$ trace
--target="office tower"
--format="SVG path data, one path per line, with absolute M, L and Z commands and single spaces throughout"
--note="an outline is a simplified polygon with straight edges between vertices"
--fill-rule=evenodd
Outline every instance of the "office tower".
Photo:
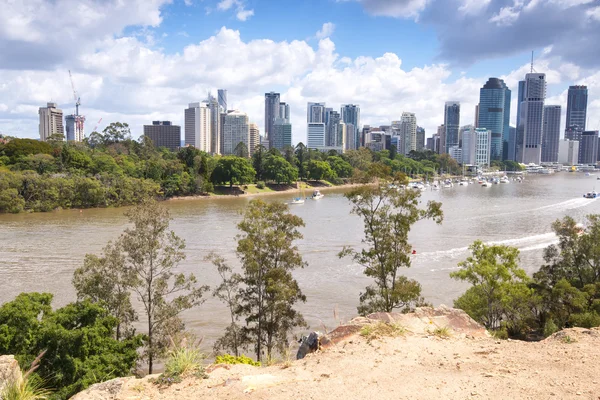
M 61 109 L 58 109 L 56 103 L 49 102 L 46 107 L 39 107 L 39 129 L 40 139 L 43 141 L 47 140 L 51 135 L 58 134 L 64 135 L 63 118 L 63 113 Z
M 355 145 L 355 149 L 358 149 L 360 146 L 360 106 L 352 104 L 345 104 L 341 106 L 340 112 L 342 121 L 347 125 L 347 131 L 349 125 L 352 125 L 355 131 L 355 138 L 353 142 Z M 346 134 L 349 135 L 349 133 Z
M 404 154 L 408 154 L 412 151 L 416 151 L 417 137 L 416 139 L 417 131 L 417 124 L 416 117 L 414 113 L 407 112 L 403 112 L 401 117 L 400 124 L 400 133 L 401 139 L 404 143 Z
M 459 130 L 459 147 L 463 148 L 463 138 L 464 132 L 468 131 L 472 131 L 476 128 L 472 125 L 464 125 L 466 126 L 462 126 Z
M 198 102 L 194 103 L 190 103 L 188 107 L 184 112 L 184 124 L 185 146 L 193 146 L 202 151 L 209 153 L 213 150 L 212 143 L 212 123 L 211 110 L 207 102 Z
M 546 78 L 544 73 L 528 73 L 525 78 L 523 98 L 520 107 L 519 125 L 517 128 L 516 161 L 526 164 L 532 163 L 536 164 L 540 164 L 541 160 L 541 152 L 543 132 L 543 123 L 544 105 L 546 94 Z
M 338 140 L 339 146 L 338 144 L 339 152 L 343 154 L 346 150 L 346 143 L 347 137 L 346 124 L 340 121 L 338 125 L 338 130 L 337 134 Z
M 221 113 L 226 113 L 228 109 L 227 94 L 227 90 L 223 89 L 218 89 L 217 95 L 218 99 L 218 103 L 221 108 L 220 114 Z
M 289 104 L 285 103 L 286 102 L 282 102 L 280 103 L 279 112 L 279 117 L 285 119 L 289 121 L 290 119 L 290 108 Z
M 208 98 L 206 102 L 210 111 L 210 121 L 211 141 L 210 152 L 213 154 L 220 154 L 221 147 L 220 132 L 221 134 L 220 123 L 220 116 L 223 111 L 219 103 L 217 98 L 213 97 L 209 92 Z
M 320 149 L 325 147 L 325 134 L 326 128 L 325 123 L 319 122 L 309 122 L 307 125 L 307 147 L 310 149 Z
M 445 103 L 444 121 L 445 131 L 445 152 L 448 153 L 449 148 L 455 146 L 459 146 L 459 140 L 458 133 L 459 135 L 460 117 L 460 102 L 454 101 L 449 101 Z
M 598 131 L 583 131 L 581 135 L 581 139 L 579 143 L 579 163 L 584 164 L 595 164 L 598 160 L 598 146 L 599 140 L 598 135 Z
M 543 136 L 541 161 L 544 162 L 554 163 L 558 162 L 558 149 L 560 137 L 561 106 L 557 105 L 546 105 L 544 109 Z
M 397 149 L 398 154 L 405 154 L 405 138 L 402 132 L 402 120 L 391 121 L 391 133 L 394 139 L 393 141 Z
M 327 109 L 326 120 L 326 145 L 329 147 L 341 147 L 343 139 L 344 138 L 339 136 L 340 131 L 340 123 L 343 123 L 341 119 L 340 113 L 331 109 Z
M 478 135 L 473 127 L 469 125 L 468 128 L 463 130 L 462 143 L 462 165 L 474 165 L 476 161 L 477 136 Z
M 439 126 L 437 130 L 437 134 L 439 138 L 439 144 L 437 150 L 437 154 L 442 154 L 446 153 L 446 134 L 445 125 L 443 124 Z
M 151 139 L 155 147 L 165 147 L 172 151 L 177 151 L 181 145 L 181 127 L 177 125 L 173 125 L 170 121 L 153 121 L 151 125 L 143 125 L 143 135 Z
M 76 113 L 72 115 L 67 115 L 65 118 L 65 135 L 67 141 L 74 141 L 81 142 L 85 138 L 84 127 L 85 117 Z
M 281 151 L 287 146 L 291 146 L 292 142 L 292 125 L 288 119 L 277 117 L 274 124 L 274 129 L 272 137 L 270 141 L 272 147 Z
M 575 165 L 579 164 L 579 141 L 575 140 L 570 140 L 566 139 L 559 142 L 559 149 L 558 162 L 564 165 Z
M 480 100 L 478 108 L 478 117 L 476 121 L 476 127 L 488 129 L 492 132 L 491 153 L 491 160 L 498 160 L 506 159 L 508 156 L 509 139 L 510 131 L 509 132 L 511 92 L 502 79 L 491 77 L 480 90 Z
M 434 151 L 435 149 L 435 141 L 437 134 L 435 134 L 431 137 L 426 139 L 426 147 L 425 145 L 426 150 Z
M 425 129 L 421 127 L 417 126 L 416 137 L 416 150 L 419 151 L 423 151 L 425 148 Z
M 516 159 L 516 153 L 515 155 L 516 148 L 517 132 L 517 128 L 515 127 L 509 126 L 509 139 L 507 155 L 506 159 L 508 160 L 515 161 Z
M 248 115 L 237 110 L 231 110 L 222 115 L 222 130 L 223 134 L 222 138 L 223 144 L 223 155 L 235 155 L 235 149 L 241 141 L 248 147 L 248 152 L 250 152 L 250 129 Z
M 309 102 L 307 106 L 307 123 L 321 123 L 326 124 L 326 107 L 325 103 L 315 103 Z
M 574 86 L 570 86 L 568 90 L 567 108 L 566 115 L 566 121 L 565 130 L 566 130 L 573 126 L 578 126 L 581 131 L 585 131 L 586 127 L 587 109 L 588 91 L 587 86 L 578 85 Z
M 261 138 L 258 125 L 254 123 L 249 124 L 249 154 L 251 158 L 252 156 L 256 150 L 257 146 L 261 145 L 260 144 L 260 140 Z
M 457 161 L 459 163 L 463 162 L 462 161 L 462 149 L 458 146 L 453 146 L 449 149 L 449 153 L 450 157 Z
M 480 104 L 477 104 L 475 107 L 475 112 L 474 127 L 477 128 L 479 127 L 479 116 Z
M 271 148 L 272 146 L 272 136 L 274 132 L 274 125 L 276 118 L 279 118 L 280 114 L 280 93 L 270 92 L 265 94 L 265 126 L 264 135 L 269 141 Z
M 354 150 L 358 149 L 356 129 L 351 123 L 342 123 L 345 127 L 345 131 L 344 148 L 346 150 Z
M 483 128 L 476 128 L 475 131 L 477 143 L 476 144 L 475 160 L 475 164 L 480 167 L 490 165 L 491 143 L 492 138 L 490 130 Z

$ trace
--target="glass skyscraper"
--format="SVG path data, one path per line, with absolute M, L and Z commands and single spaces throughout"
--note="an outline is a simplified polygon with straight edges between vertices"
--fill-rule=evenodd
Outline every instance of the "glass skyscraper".
M 520 104 L 517 132 L 516 155 L 516 161 L 525 164 L 540 164 L 541 160 L 542 140 L 543 136 L 544 106 L 546 94 L 546 77 L 544 73 L 528 73 L 525 78 L 524 85 L 523 97 Z
M 496 78 L 490 78 L 480 90 L 480 96 L 478 122 L 478 127 L 487 129 L 492 132 L 491 141 L 491 160 L 497 160 L 507 159 L 508 155 L 510 127 L 510 114 L 511 92 L 503 80 Z
M 587 86 L 576 85 L 578 86 L 570 86 L 568 92 L 565 130 L 567 130 L 573 126 L 578 126 L 580 131 L 585 131 L 586 127 L 587 109 L 588 91 Z
M 449 154 L 449 149 L 455 146 L 459 147 L 459 138 L 460 116 L 460 102 L 454 101 L 450 101 L 445 103 L 444 123 L 445 129 L 445 147 L 444 152 Z

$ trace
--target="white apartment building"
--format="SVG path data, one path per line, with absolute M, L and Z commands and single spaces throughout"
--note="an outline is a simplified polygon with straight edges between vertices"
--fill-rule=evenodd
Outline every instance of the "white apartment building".
M 190 103 L 188 108 L 184 112 L 184 124 L 185 146 L 193 146 L 202 151 L 209 153 L 213 152 L 212 143 L 212 129 L 211 110 L 209 104 L 206 102 L 199 102 L 195 103 Z
M 241 112 L 237 110 L 234 110 L 222 115 L 222 142 L 223 146 L 222 151 L 222 155 L 234 155 L 236 146 L 241 142 L 245 143 L 249 150 L 250 142 L 250 126 L 247 114 Z
M 475 164 L 480 167 L 486 166 L 490 166 L 491 138 L 491 130 L 483 128 L 478 128 L 474 130 L 477 136 L 477 140 L 475 158 Z
M 52 134 L 60 134 L 64 135 L 63 116 L 63 111 L 57 108 L 57 103 L 48 102 L 46 107 L 39 107 L 39 132 L 41 141 L 46 141 Z

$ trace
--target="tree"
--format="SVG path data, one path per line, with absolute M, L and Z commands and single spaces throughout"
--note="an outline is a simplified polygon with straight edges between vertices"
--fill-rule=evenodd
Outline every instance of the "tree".
M 298 179 L 298 170 L 295 168 L 282 157 L 269 154 L 265 159 L 264 168 L 264 179 L 272 180 L 279 184 L 283 182 L 290 184 Z
M 331 179 L 336 177 L 335 173 L 328 162 L 324 161 L 310 160 L 307 165 L 308 177 L 311 179 L 316 180 Z
M 330 164 L 331 168 L 338 178 L 351 178 L 354 171 L 351 165 L 343 159 L 337 155 L 335 156 L 329 156 L 326 161 Z
M 238 314 L 240 305 L 239 300 L 240 283 L 242 279 L 241 275 L 233 272 L 223 258 L 213 253 L 209 255 L 208 259 L 216 266 L 218 274 L 221 278 L 221 284 L 213 290 L 213 295 L 223 302 L 227 306 L 230 313 L 231 323 L 225 330 L 225 335 L 216 341 L 214 347 L 215 351 L 226 350 L 231 351 L 236 357 L 240 355 L 240 349 L 243 345 L 240 331 L 240 327 L 237 322 L 239 319 Z
M 297 167 L 297 165 L 298 161 L 295 154 L 295 149 L 291 146 L 285 146 L 283 150 L 283 154 L 286 161 L 290 163 L 292 166 Z
M 52 398 L 59 399 L 66 399 L 96 383 L 131 374 L 137 363 L 138 357 L 137 349 L 142 343 L 141 336 L 133 336 L 125 340 L 116 340 L 114 332 L 117 323 L 116 319 L 100 306 L 87 301 L 74 303 L 53 311 L 51 306 L 52 294 L 22 293 L 13 300 L 0 306 L 0 354 L 13 354 L 25 369 L 44 350 L 45 352 L 35 373 L 49 386 L 55 389 Z
M 308 160 L 308 154 L 306 146 L 301 142 L 296 145 L 295 151 L 295 155 L 297 160 L 299 173 L 299 177 L 301 180 L 306 178 L 306 168 L 305 164 Z
M 241 282 L 243 287 L 239 294 L 239 306 L 236 310 L 236 314 L 245 318 L 246 325 L 241 328 L 242 341 L 253 344 L 258 361 L 262 360 L 266 349 L 266 357 L 271 358 L 274 348 L 283 351 L 289 344 L 289 335 L 294 328 L 307 326 L 301 314 L 293 308 L 295 303 L 306 299 L 292 275 L 292 271 L 305 265 L 294 241 L 303 238 L 298 228 L 304 226 L 302 219 L 290 213 L 287 205 L 279 202 L 268 204 L 260 200 L 252 200 L 245 211 L 243 220 L 237 225 L 241 233 L 237 236 L 238 244 L 236 253 L 242 264 Z
M 263 145 L 258 145 L 252 157 L 252 165 L 256 172 L 256 178 L 259 182 L 264 179 L 264 166 L 266 149 Z
M 473 318 L 489 329 L 500 329 L 500 322 L 509 318 L 513 320 L 514 327 L 509 327 L 514 331 L 521 325 L 522 318 L 514 318 L 514 314 L 508 312 L 508 305 L 512 305 L 513 312 L 517 310 L 520 315 L 522 310 L 515 308 L 514 298 L 519 298 L 522 305 L 526 306 L 531 293 L 527 286 L 529 279 L 524 270 L 518 267 L 519 250 L 513 247 L 498 245 L 487 245 L 480 241 L 475 241 L 469 248 L 472 254 L 464 261 L 458 264 L 461 269 L 450 274 L 453 279 L 469 282 L 472 286 L 465 294 L 455 301 L 455 306 L 464 310 Z
M 194 275 L 175 274 L 173 270 L 184 257 L 185 242 L 168 229 L 170 217 L 166 209 L 152 200 L 146 200 L 126 213 L 133 228 L 126 229 L 120 240 L 125 256 L 125 265 L 130 277 L 130 288 L 138 295 L 138 300 L 142 303 L 147 324 L 147 333 L 146 353 L 148 361 L 148 372 L 152 375 L 154 360 L 164 353 L 168 335 L 174 333 L 170 329 L 180 330 L 184 328 L 178 317 L 180 313 L 204 302 L 203 293 L 208 290 L 208 286 L 198 286 Z
M 389 159 L 394 160 L 395 160 L 397 153 L 397 147 L 394 145 L 392 145 L 389 151 Z
M 131 134 L 129 126 L 127 123 L 115 122 L 111 122 L 103 131 L 104 144 L 110 144 L 122 142 L 130 138 Z
M 252 182 L 256 174 L 255 170 L 252 167 L 248 159 L 234 156 L 226 156 L 218 159 L 217 165 L 213 171 L 211 177 L 212 182 L 216 184 L 222 184 L 229 183 L 231 188 L 235 184 L 246 184 Z
M 397 176 L 394 181 L 382 181 L 378 186 L 361 186 L 345 194 L 352 204 L 352 213 L 362 218 L 364 225 L 364 240 L 365 248 L 359 251 L 346 246 L 339 254 L 339 258 L 349 256 L 356 262 L 365 268 L 364 273 L 375 281 L 373 285 L 368 286 L 360 296 L 359 315 L 365 315 L 375 312 L 391 312 L 395 309 L 409 310 L 412 306 L 424 302 L 420 296 L 421 288 L 419 283 L 400 274 L 401 268 L 410 268 L 412 248 L 408 241 L 408 235 L 413 224 L 422 219 L 432 219 L 439 224 L 443 218 L 441 203 L 430 201 L 425 209 L 419 208 L 420 191 L 411 190 L 397 191 L 397 185 L 406 183 L 405 176 Z
M 236 146 L 234 150 L 234 154 L 238 157 L 243 158 L 249 158 L 248 146 L 243 142 L 239 142 Z
M 123 337 L 130 337 L 133 333 L 132 322 L 136 321 L 138 317 L 131 302 L 130 282 L 135 278 L 130 270 L 125 267 L 125 257 L 121 241 L 115 243 L 109 242 L 104 249 L 101 257 L 91 254 L 86 254 L 83 266 L 75 270 L 73 278 L 73 284 L 77 292 L 78 301 L 89 300 L 94 303 L 100 303 L 117 321 L 115 336 L 118 341 Z
M 59 144 L 63 144 L 65 141 L 65 135 L 60 133 L 55 133 L 46 138 L 46 142 L 47 142 L 54 145 Z

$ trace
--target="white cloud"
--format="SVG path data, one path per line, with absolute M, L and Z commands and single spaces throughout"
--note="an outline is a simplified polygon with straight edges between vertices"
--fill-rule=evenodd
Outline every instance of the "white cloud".
M 590 18 L 597 21 L 600 21 L 600 6 L 587 10 L 586 15 Z
M 194 5 L 193 4 L 193 0 L 184 0 L 184 4 L 189 7 L 190 6 Z
M 247 21 L 250 17 L 254 15 L 254 9 L 249 9 L 251 10 L 246 9 L 246 4 L 245 0 L 221 0 L 217 5 L 217 9 L 222 11 L 226 11 L 231 9 L 235 7 L 236 13 L 236 18 L 241 21 Z
M 335 29 L 335 24 L 334 24 L 330 22 L 326 22 L 328 23 L 324 23 L 321 29 L 322 30 L 317 31 L 316 36 L 317 39 L 323 39 L 329 37 L 334 33 Z
M 254 10 L 247 10 L 244 9 L 237 11 L 236 16 L 237 19 L 241 21 L 245 21 L 249 18 L 254 15 Z
M 492 0 L 461 0 L 463 1 L 462 5 L 457 9 L 464 14 L 469 15 L 478 15 L 487 8 L 491 1 Z
M 521 12 L 520 8 L 516 7 L 502 7 L 498 13 L 489 18 L 489 22 L 494 23 L 499 26 L 509 26 L 513 24 L 518 18 Z
M 432 0 L 353 0 L 362 4 L 364 7 L 370 14 L 378 16 L 388 16 L 398 18 L 418 18 L 421 11 L 423 11 Z M 349 0 L 340 0 L 343 1 L 351 1 Z

